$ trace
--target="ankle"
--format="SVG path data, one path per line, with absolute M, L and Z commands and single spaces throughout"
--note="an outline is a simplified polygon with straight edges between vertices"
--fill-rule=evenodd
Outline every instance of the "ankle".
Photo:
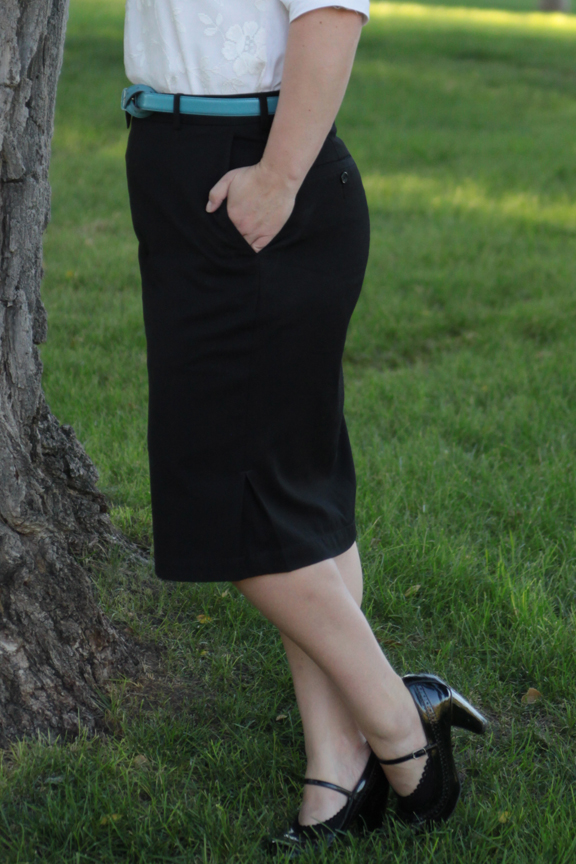
M 419 713 L 410 693 L 400 678 L 401 686 L 398 692 L 398 697 L 395 701 L 392 710 L 388 713 L 385 733 L 370 738 L 370 743 L 374 752 L 382 759 L 395 759 L 410 754 L 426 745 L 427 739 Z
M 404 729 L 398 733 L 395 737 L 385 738 L 372 742 L 372 748 L 379 758 L 387 760 L 392 759 L 397 759 L 411 754 L 424 748 L 428 742 L 427 738 L 421 723 L 408 729 Z
M 313 778 L 328 779 L 328 774 L 335 776 L 345 774 L 350 770 L 354 771 L 359 764 L 367 760 L 370 750 L 368 743 L 364 737 L 358 734 L 353 736 L 343 735 L 326 739 L 325 738 L 317 748 L 306 747 L 307 767 L 305 777 Z
M 373 745 L 375 752 L 380 759 L 387 760 L 400 759 L 422 750 L 428 742 L 426 734 L 417 711 L 415 721 L 405 725 L 402 731 L 398 730 L 396 737 L 384 739 Z M 417 788 L 428 760 L 428 753 L 415 758 L 411 758 L 394 765 L 381 765 L 391 786 L 401 796 L 409 796 Z

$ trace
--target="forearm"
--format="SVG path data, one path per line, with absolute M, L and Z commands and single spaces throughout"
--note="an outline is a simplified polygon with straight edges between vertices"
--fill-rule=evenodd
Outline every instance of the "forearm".
M 255 251 L 259 252 L 274 238 L 288 219 L 295 205 L 296 194 L 318 154 L 335 119 L 347 86 L 362 25 L 361 16 L 354 11 L 324 8 L 301 15 L 290 25 L 280 97 L 265 150 L 260 163 L 230 170 L 211 188 L 206 208 L 209 213 L 217 210 L 226 198 L 229 218 Z
M 277 182 L 297 190 L 300 186 L 319 152 L 340 107 L 349 79 L 362 25 L 362 17 L 353 11 L 328 7 L 312 11 L 299 17 L 290 24 L 279 102 L 260 167 Z

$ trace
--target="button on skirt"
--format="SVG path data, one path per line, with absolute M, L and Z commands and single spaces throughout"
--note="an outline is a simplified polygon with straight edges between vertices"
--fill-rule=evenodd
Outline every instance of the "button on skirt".
M 354 543 L 355 472 L 343 411 L 342 357 L 347 328 L 361 289 L 368 256 L 370 222 L 359 170 L 333 127 L 299 191 L 291 217 L 271 243 L 256 254 L 228 217 L 225 203 L 212 214 L 205 211 L 209 190 L 229 169 L 258 163 L 268 138 L 259 118 L 203 118 L 182 116 L 177 129 L 171 115 L 132 120 L 127 151 L 127 173 L 132 217 L 139 244 L 149 384 L 148 442 L 151 484 L 155 568 L 160 579 L 197 582 L 234 580 L 297 569 L 339 555 Z

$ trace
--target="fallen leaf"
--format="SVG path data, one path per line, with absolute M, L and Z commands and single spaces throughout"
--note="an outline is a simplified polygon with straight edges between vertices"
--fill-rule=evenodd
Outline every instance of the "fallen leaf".
M 416 584 L 407 589 L 408 590 L 404 593 L 404 597 L 407 598 L 415 594 L 420 590 L 421 586 L 420 584 Z
M 521 700 L 523 704 L 532 704 L 539 700 L 542 696 L 541 692 L 534 688 L 530 687 L 524 695 Z
M 287 719 L 287 715 L 283 714 L 279 714 L 276 718 L 276 722 L 280 722 L 281 721 Z
M 116 822 L 122 818 L 120 814 L 112 814 L 109 816 L 104 816 L 100 821 L 100 825 L 106 826 L 110 821 Z
M 508 811 L 503 811 L 500 815 L 498 821 L 503 824 L 507 822 L 509 820 L 510 816 L 510 812 Z
M 133 763 L 134 767 L 141 767 L 146 764 L 148 760 L 146 756 L 142 754 L 139 754 L 134 758 Z
M 230 594 L 229 590 L 226 590 L 222 592 L 221 597 L 226 597 L 230 595 Z
M 207 656 L 209 655 L 209 651 L 205 649 L 200 652 L 200 656 Z
M 389 638 L 381 640 L 381 644 L 382 644 L 388 647 L 402 647 L 402 643 L 396 640 L 391 638 Z
M 211 617 L 205 614 L 199 614 L 198 616 L 197 614 L 197 619 L 200 623 L 204 624 L 212 621 Z

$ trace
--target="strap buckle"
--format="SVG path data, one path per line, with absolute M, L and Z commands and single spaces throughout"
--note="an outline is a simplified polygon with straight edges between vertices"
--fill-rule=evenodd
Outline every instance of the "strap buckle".
M 403 763 L 412 759 L 416 759 L 425 755 L 432 750 L 438 748 L 437 742 L 430 742 L 423 747 L 405 756 L 387 760 L 378 758 L 379 762 L 384 765 L 395 765 Z
M 153 112 L 144 110 L 138 107 L 137 98 L 140 93 L 155 93 L 156 91 L 151 87 L 147 85 L 136 84 L 123 89 L 121 99 L 121 109 L 133 116 L 139 118 L 144 118 L 150 116 Z
M 430 749 L 434 749 L 430 745 L 426 745 L 428 746 L 423 747 L 418 750 L 413 752 L 411 756 L 412 759 L 416 759 L 421 757 L 427 754 L 427 753 Z

